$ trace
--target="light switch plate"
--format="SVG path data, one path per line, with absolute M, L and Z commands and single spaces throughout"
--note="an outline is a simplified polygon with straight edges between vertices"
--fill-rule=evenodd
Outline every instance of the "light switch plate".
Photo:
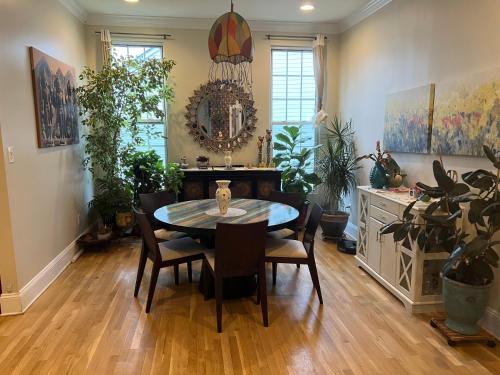
M 8 162 L 10 163 L 14 163 L 15 161 L 14 148 L 13 146 L 9 146 L 8 149 Z

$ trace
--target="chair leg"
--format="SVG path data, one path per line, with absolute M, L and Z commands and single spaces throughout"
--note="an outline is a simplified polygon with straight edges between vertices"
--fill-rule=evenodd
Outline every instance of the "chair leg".
M 278 264 L 274 262 L 272 264 L 272 279 L 273 285 L 276 285 L 277 271 L 277 266 Z
M 321 304 L 323 304 L 322 294 L 321 291 L 318 274 L 314 258 L 309 260 L 309 264 L 308 264 L 313 284 L 317 292 L 320 303 Z
M 261 277 L 259 273 L 257 276 L 257 295 L 256 304 L 259 305 L 261 301 L 261 293 L 260 291 Z
M 147 259 L 147 255 L 144 243 L 142 243 L 141 251 L 138 268 L 136 281 L 134 293 L 134 297 L 137 297 L 139 291 L 143 276 L 146 263 Z
M 179 285 L 179 265 L 174 265 L 174 273 L 175 285 Z
M 146 307 L 146 313 L 150 312 L 152 302 L 155 290 L 160 269 L 160 267 L 155 264 L 154 263 L 152 271 L 150 283 Z
M 296 264 L 297 269 L 300 269 L 300 264 L 298 264 L 300 263 Z
M 223 297 L 222 292 L 223 294 L 223 283 L 222 279 L 216 276 L 215 279 L 215 286 L 216 304 L 217 326 L 217 332 L 220 333 L 222 332 L 222 307 Z
M 262 266 L 260 271 L 259 278 L 259 291 L 261 308 L 262 312 L 263 322 L 265 327 L 268 327 L 268 314 L 267 295 L 267 291 L 265 274 L 265 270 L 264 266 Z
M 189 261 L 187 262 L 188 276 L 189 283 L 192 283 L 192 263 L 193 262 Z

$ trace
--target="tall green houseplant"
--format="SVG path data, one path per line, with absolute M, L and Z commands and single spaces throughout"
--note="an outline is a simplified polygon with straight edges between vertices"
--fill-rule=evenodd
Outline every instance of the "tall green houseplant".
M 95 206 L 95 198 L 102 202 L 99 195 L 115 189 L 117 183 L 124 189 L 132 190 L 130 185 L 123 179 L 123 168 L 124 162 L 127 158 L 143 140 L 139 137 L 138 124 L 141 115 L 149 113 L 160 119 L 164 119 L 163 101 L 169 101 L 173 95 L 172 89 L 167 83 L 168 76 L 175 63 L 171 60 L 123 58 L 112 57 L 99 71 L 85 67 L 79 77 L 83 84 L 76 89 L 83 124 L 88 130 L 84 137 L 86 154 L 83 162 L 93 175 L 96 187 L 96 196 L 90 205 L 96 208 L 99 214 L 117 211 L 122 204 L 111 201 L 105 209 L 101 205 Z M 125 142 L 123 133 L 129 133 L 131 141 Z
M 437 186 L 431 186 L 421 183 L 416 183 L 423 191 L 422 199 L 434 198 L 422 215 L 425 223 L 419 223 L 412 212 L 412 208 L 416 202 L 412 202 L 403 213 L 402 219 L 387 225 L 381 229 L 381 234 L 392 233 L 395 241 L 401 241 L 411 237 L 423 251 L 433 251 L 437 249 L 451 253 L 442 269 L 443 285 L 443 301 L 448 317 L 445 323 L 450 329 L 466 335 L 475 335 L 480 331 L 477 322 L 483 315 L 488 301 L 488 294 L 494 278 L 493 268 L 497 268 L 499 259 L 497 251 L 499 247 L 498 234 L 500 230 L 500 190 L 499 186 L 500 164 L 500 155 L 494 153 L 490 147 L 483 146 L 484 153 L 491 162 L 495 172 L 479 169 L 462 175 L 463 182 L 456 182 L 448 176 L 442 162 L 436 159 L 433 163 L 433 171 Z M 463 216 L 473 228 L 459 225 L 457 219 Z
M 328 126 L 324 126 L 326 140 L 326 144 L 320 148 L 319 156 L 317 164 L 317 170 L 322 182 L 319 188 L 322 199 L 322 204 L 324 211 L 320 224 L 322 228 L 324 237 L 338 240 L 342 238 L 343 234 L 348 222 L 349 214 L 344 211 L 343 198 L 349 195 L 356 186 L 357 182 L 356 177 L 356 173 L 359 168 L 354 141 L 354 131 L 352 127 L 352 121 L 347 121 L 343 125 L 336 115 Z
M 298 192 L 303 193 L 304 201 L 313 188 L 322 182 L 315 172 L 306 172 L 307 168 L 311 167 L 313 163 L 311 159 L 315 151 L 320 145 L 309 148 L 303 148 L 299 150 L 301 144 L 311 139 L 307 137 L 302 137 L 301 126 L 283 126 L 283 132 L 276 134 L 276 141 L 273 148 L 278 151 L 273 160 L 274 164 L 280 169 L 282 169 L 282 189 L 286 192 Z

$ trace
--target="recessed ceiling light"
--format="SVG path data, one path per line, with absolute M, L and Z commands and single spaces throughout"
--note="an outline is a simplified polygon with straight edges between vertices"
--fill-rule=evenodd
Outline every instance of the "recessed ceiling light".
M 305 3 L 301 5 L 300 8 L 303 11 L 311 11 L 315 9 L 315 6 L 313 4 L 309 3 Z
M 125 0 L 125 2 L 134 3 L 138 2 L 140 0 Z

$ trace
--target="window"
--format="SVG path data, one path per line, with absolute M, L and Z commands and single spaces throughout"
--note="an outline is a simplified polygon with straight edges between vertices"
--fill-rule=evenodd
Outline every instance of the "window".
M 272 49 L 272 83 L 271 108 L 272 128 L 274 136 L 282 131 L 283 126 L 288 125 L 301 126 L 301 132 L 304 138 L 311 138 L 299 146 L 298 152 L 303 148 L 312 148 L 316 143 L 316 132 L 312 119 L 315 113 L 316 94 L 313 64 L 313 54 L 311 49 L 298 50 L 294 49 Z M 309 173 L 314 171 L 314 156 L 311 156 L 311 166 L 307 168 Z
M 146 151 L 155 150 L 165 164 L 167 159 L 166 156 L 167 149 L 166 138 L 166 128 L 164 120 L 156 118 L 151 114 L 144 114 L 138 124 L 140 137 L 144 140 L 144 144 L 137 147 L 137 151 Z M 145 59 L 154 58 L 161 59 L 163 56 L 163 49 L 161 46 L 145 45 L 139 45 L 113 44 L 113 54 L 119 57 L 134 57 L 140 59 Z M 129 134 L 121 134 L 125 142 L 130 141 L 131 135 Z M 162 102 L 162 110 L 165 110 L 165 106 Z M 148 127 L 146 130 L 146 124 Z

